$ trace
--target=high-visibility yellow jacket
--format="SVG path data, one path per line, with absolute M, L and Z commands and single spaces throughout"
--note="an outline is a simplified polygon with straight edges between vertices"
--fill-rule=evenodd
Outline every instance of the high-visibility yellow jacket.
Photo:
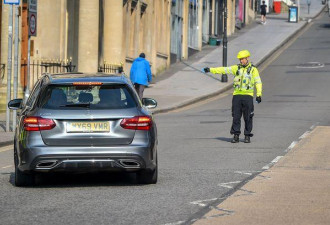
M 246 66 L 240 65 L 235 65 L 228 67 L 224 67 L 210 68 L 210 72 L 214 74 L 231 74 L 235 76 L 234 79 L 233 85 L 234 87 L 234 91 L 233 95 L 247 95 L 254 96 L 254 88 L 256 88 L 257 94 L 256 92 L 256 96 L 262 96 L 262 83 L 259 74 L 258 69 L 250 63 Z

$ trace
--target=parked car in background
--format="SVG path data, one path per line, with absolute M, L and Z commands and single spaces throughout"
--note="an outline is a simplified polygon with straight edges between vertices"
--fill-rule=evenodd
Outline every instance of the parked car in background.
M 157 182 L 158 169 L 157 164 L 157 127 L 152 115 L 147 108 L 153 108 L 157 106 L 157 101 L 145 97 L 141 102 L 130 80 L 122 75 L 70 73 L 64 74 L 45 74 L 37 81 L 25 104 L 22 99 L 16 99 L 9 102 L 8 108 L 18 110 L 18 123 L 15 133 L 14 146 L 15 186 L 26 186 L 34 184 L 35 175 L 39 173 L 62 172 L 121 171 L 136 172 L 138 183 L 153 184 Z

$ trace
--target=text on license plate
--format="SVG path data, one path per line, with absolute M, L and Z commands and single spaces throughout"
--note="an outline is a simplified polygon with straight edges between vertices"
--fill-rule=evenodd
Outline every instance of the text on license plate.
M 67 125 L 67 132 L 83 132 L 87 133 L 98 132 L 109 132 L 110 130 L 110 126 L 109 122 L 69 122 Z

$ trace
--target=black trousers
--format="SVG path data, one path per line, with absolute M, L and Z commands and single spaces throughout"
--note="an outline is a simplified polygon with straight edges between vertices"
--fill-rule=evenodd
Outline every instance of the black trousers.
M 252 137 L 254 135 L 251 133 L 253 126 L 253 120 L 254 112 L 253 97 L 249 95 L 234 95 L 232 101 L 232 111 L 233 121 L 230 133 L 233 134 L 241 134 L 241 118 L 243 114 L 243 116 L 245 123 L 244 135 Z
M 139 96 L 142 101 L 143 95 L 143 94 L 145 87 L 144 85 L 135 83 L 134 85 L 135 89 Z

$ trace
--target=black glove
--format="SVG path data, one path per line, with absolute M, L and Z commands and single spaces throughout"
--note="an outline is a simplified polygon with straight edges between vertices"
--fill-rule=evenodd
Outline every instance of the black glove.
M 257 96 L 256 99 L 256 101 L 258 104 L 261 103 L 262 99 L 261 101 L 261 96 Z
M 210 72 L 210 68 L 209 67 L 205 67 L 204 69 L 203 67 L 203 71 L 206 73 Z

